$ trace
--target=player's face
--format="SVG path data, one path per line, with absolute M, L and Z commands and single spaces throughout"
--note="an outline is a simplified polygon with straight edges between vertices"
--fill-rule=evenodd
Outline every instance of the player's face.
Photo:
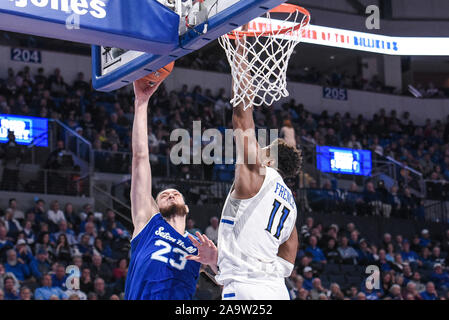
M 183 205 L 185 204 L 182 196 L 180 192 L 175 189 L 167 189 L 160 193 L 157 199 L 157 203 L 160 209 L 161 208 L 165 208 L 174 205 Z
M 181 193 L 175 189 L 167 189 L 159 194 L 156 200 L 161 213 L 165 218 L 169 218 L 174 215 L 187 215 L 188 211 L 187 207 L 185 204 L 183 197 Z

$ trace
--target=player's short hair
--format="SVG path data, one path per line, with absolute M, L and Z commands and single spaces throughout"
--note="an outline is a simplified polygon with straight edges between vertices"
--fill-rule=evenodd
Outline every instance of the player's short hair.
M 277 164 L 279 172 L 284 179 L 289 178 L 295 177 L 301 172 L 303 162 L 302 151 L 301 149 L 296 148 L 296 146 L 289 145 L 284 139 L 275 139 L 271 146 L 277 145 L 278 151 L 278 159 Z
M 172 186 L 174 187 L 169 187 L 165 188 L 159 192 L 156 196 L 155 200 L 157 203 L 157 200 L 161 194 L 167 190 L 171 189 L 175 190 L 180 193 L 184 201 L 184 203 L 186 202 L 185 198 L 183 194 L 177 187 L 178 186 Z

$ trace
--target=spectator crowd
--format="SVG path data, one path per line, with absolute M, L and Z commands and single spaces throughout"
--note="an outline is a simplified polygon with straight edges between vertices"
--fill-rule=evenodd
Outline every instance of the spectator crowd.
M 424 229 L 410 238 L 406 238 L 399 234 L 384 233 L 381 239 L 368 239 L 358 230 L 355 224 L 351 222 L 344 226 L 333 224 L 325 225 L 309 217 L 299 231 L 300 245 L 293 274 L 286 280 L 292 299 L 301 300 L 449 300 L 449 294 L 449 229 L 443 234 L 431 234 L 429 230 Z
M 63 209 L 57 200 L 52 201 L 48 207 L 44 200 L 36 198 L 34 207 L 23 210 L 17 199 L 10 199 L 8 208 L 0 211 L 0 300 L 60 300 L 64 299 L 75 300 L 117 300 L 123 298 L 128 261 L 130 234 L 121 222 L 117 220 L 113 209 L 103 213 L 95 212 L 90 204 L 86 204 L 81 211 L 76 211 L 71 203 L 66 203 Z

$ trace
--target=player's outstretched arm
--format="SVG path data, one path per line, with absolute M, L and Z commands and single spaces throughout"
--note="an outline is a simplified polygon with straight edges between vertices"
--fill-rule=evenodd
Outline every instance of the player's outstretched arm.
M 192 235 L 188 235 L 189 238 L 198 250 L 198 254 L 196 256 L 190 255 L 186 257 L 186 259 L 199 262 L 204 265 L 209 265 L 213 271 L 213 272 L 218 273 L 217 263 L 218 259 L 218 251 L 216 245 L 205 235 L 201 235 L 198 231 L 196 234 L 198 240 L 193 237 Z
M 148 104 L 149 100 L 161 83 L 161 82 L 151 87 L 147 80 L 142 79 L 134 82 L 135 104 L 135 112 L 132 133 L 132 152 L 133 156 L 132 161 L 131 200 L 131 204 L 132 218 L 134 227 L 133 238 L 143 229 L 148 222 L 159 210 L 152 196 L 152 180 L 149 156 L 147 119 L 148 111 Z
M 264 177 L 260 171 L 261 165 L 258 156 L 259 145 L 256 138 L 255 129 L 255 125 L 253 115 L 253 107 L 248 99 L 233 107 L 233 118 L 232 118 L 237 150 L 237 161 L 235 175 L 235 195 L 237 198 L 244 199 L 250 198 L 257 194 L 264 181 Z M 240 82 L 247 84 L 253 81 L 251 73 L 248 66 L 247 56 L 248 52 L 244 44 L 245 39 L 236 40 L 237 50 L 234 63 L 239 66 L 239 73 L 241 77 Z M 247 85 L 241 85 L 238 90 L 242 90 Z M 243 26 L 242 30 L 247 30 L 247 26 Z

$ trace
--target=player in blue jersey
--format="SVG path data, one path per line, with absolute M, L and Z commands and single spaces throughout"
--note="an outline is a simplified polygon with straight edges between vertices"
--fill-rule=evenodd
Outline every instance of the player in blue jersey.
M 157 195 L 156 200 L 152 197 L 152 181 L 149 157 L 147 124 L 148 102 L 161 83 L 157 83 L 152 86 L 145 79 L 134 82 L 135 102 L 135 112 L 132 136 L 132 148 L 133 152 L 132 167 L 131 200 L 131 208 L 134 227 L 133 237 L 131 241 L 131 259 L 128 271 L 125 288 L 125 300 L 188 300 L 193 298 L 201 264 L 196 261 L 186 259 L 187 256 L 196 256 L 197 248 L 192 243 L 185 230 L 188 208 L 181 193 L 175 189 L 164 190 Z M 210 252 L 216 252 L 216 247 L 206 246 Z M 203 238 L 198 238 L 200 247 Z

